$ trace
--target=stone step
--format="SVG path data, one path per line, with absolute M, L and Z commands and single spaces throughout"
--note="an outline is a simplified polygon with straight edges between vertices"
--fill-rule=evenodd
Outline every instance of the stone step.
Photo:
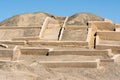
M 13 49 L 0 49 L 0 60 L 11 60 L 13 56 Z
M 0 26 L 0 29 L 27 29 L 34 28 L 32 29 L 36 28 L 41 29 L 41 27 L 37 26 L 28 26 L 30 27 L 26 26 Z
M 39 64 L 43 64 L 41 65 L 51 68 L 63 68 L 67 67 L 72 68 L 74 67 L 79 68 L 98 68 L 99 66 L 99 60 L 94 60 L 96 61 L 40 61 Z
M 48 24 L 47 29 L 56 28 L 60 28 L 60 24 Z
M 13 41 L 18 40 L 39 40 L 39 37 L 37 36 L 33 36 L 35 37 L 17 37 L 12 39 Z
M 112 41 L 106 40 L 103 40 L 99 41 L 99 44 L 110 45 L 120 45 L 120 41 Z
M 27 44 L 34 45 L 45 45 L 49 46 L 47 45 L 56 46 L 71 46 L 84 47 L 88 47 L 88 42 L 82 41 L 47 41 L 35 40 L 31 40 L 27 42 L 29 43 Z
M 67 25 L 65 29 L 70 30 L 87 30 L 88 27 L 86 26 L 72 25 Z
M 97 44 L 96 47 L 96 49 L 106 49 L 119 50 L 120 49 L 120 45 L 116 45 L 108 44 Z
M 21 61 L 17 61 L 5 60 L 0 60 L 0 68 L 6 65 L 7 64 L 12 64 L 20 62 Z
M 120 41 L 120 32 L 110 31 L 101 31 L 97 32 L 97 34 L 101 40 L 116 41 Z
M 13 47 L 15 48 L 8 49 L 2 48 L 4 49 L 0 49 L 0 60 L 17 60 L 19 56 L 20 52 L 18 48 L 18 46 Z
M 20 60 L 31 61 L 29 60 L 36 61 L 84 61 L 88 60 L 89 61 L 99 59 L 109 59 L 109 57 L 97 56 L 86 56 L 72 55 L 65 55 L 53 56 L 49 56 L 39 55 L 41 56 L 35 55 L 21 55 L 20 58 Z
M 12 60 L 12 58 L 10 57 L 0 57 L 0 60 Z
M 46 48 L 36 47 L 23 47 L 19 50 L 21 50 L 21 54 L 28 55 L 47 55 L 47 54 L 49 51 L 50 50 Z
M 76 29 L 78 30 L 64 30 L 62 37 L 63 42 L 64 40 L 67 41 L 86 41 L 88 32 L 86 31 L 88 30 L 80 30 Z
M 60 26 L 59 24 L 48 24 L 45 30 L 44 31 L 42 38 L 43 39 L 47 39 L 45 40 L 50 39 L 55 40 L 53 39 L 58 40 L 59 31 L 61 27 Z
M 104 30 L 105 31 L 114 31 L 115 27 L 115 25 L 109 21 L 88 21 L 89 27 L 93 27 L 91 28 L 102 31 Z
M 100 59 L 101 64 L 102 62 L 106 63 L 110 62 L 114 62 L 114 59 Z
M 59 29 L 53 29 L 55 30 L 51 29 L 47 29 L 44 34 L 42 38 L 45 39 L 56 39 L 57 40 L 58 39 Z
M 54 50 L 53 48 L 53 50 L 49 52 L 50 57 L 52 54 L 52 56 L 55 55 L 77 55 L 90 56 L 107 56 L 111 55 L 111 50 L 107 49 L 109 50 L 88 50 L 90 49 L 86 50 L 88 49 L 84 50 L 77 50 L 79 49 L 75 50 L 73 49 L 69 50 L 65 49 L 67 50 Z
M 0 43 L 5 44 L 18 45 L 25 45 L 26 43 L 26 41 L 22 40 L 13 41 L 11 40 L 0 40 Z

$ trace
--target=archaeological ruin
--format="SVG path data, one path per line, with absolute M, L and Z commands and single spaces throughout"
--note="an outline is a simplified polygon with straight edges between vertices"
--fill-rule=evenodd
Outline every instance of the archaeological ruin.
M 0 80 L 119 80 L 120 78 L 120 26 L 119 24 L 115 24 L 110 20 L 96 16 L 96 15 L 88 13 L 79 13 L 71 16 L 63 17 L 55 16 L 47 13 L 37 12 L 38 13 L 33 13 L 23 14 L 17 15 L 0 22 Z

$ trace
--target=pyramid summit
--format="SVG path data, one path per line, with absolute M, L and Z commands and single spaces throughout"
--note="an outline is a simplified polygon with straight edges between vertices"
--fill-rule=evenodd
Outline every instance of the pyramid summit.
M 108 80 L 106 79 L 113 80 L 119 80 L 120 77 L 119 72 L 120 74 L 119 68 L 120 70 L 120 43 L 119 45 L 120 39 L 120 26 L 119 24 L 115 24 L 111 21 L 107 19 L 103 18 L 100 17 L 90 13 L 78 13 L 71 16 L 64 17 L 56 16 L 46 13 L 41 12 L 37 12 L 35 13 L 29 13 L 17 15 L 0 22 L 0 77 L 1 77 L 5 80 L 6 80 L 6 78 L 10 80 L 42 80 Z
M 17 15 L 7 19 L 0 23 L 0 26 L 26 26 L 24 27 L 31 26 L 41 26 L 43 22 L 46 17 L 49 17 L 57 21 L 64 21 L 64 18 L 66 17 L 59 17 L 46 13 L 41 12 L 38 12 L 34 13 L 29 13 Z M 73 15 L 69 17 L 68 22 L 69 25 L 71 21 L 72 23 L 74 21 L 76 24 L 78 21 L 79 25 L 84 25 L 88 22 L 86 21 L 100 21 L 104 19 L 102 18 L 101 18 L 95 15 L 88 13 L 80 13 Z

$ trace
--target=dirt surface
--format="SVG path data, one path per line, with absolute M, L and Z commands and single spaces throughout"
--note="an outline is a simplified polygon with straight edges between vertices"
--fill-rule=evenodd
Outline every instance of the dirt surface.
M 102 67 L 101 65 L 101 67 L 97 69 L 93 68 L 48 68 L 44 66 L 43 66 L 37 62 L 35 61 L 33 62 L 28 64 L 28 63 L 21 62 L 12 64 L 8 63 L 4 64 L 0 69 L 1 69 L 0 72 L 0 79 L 3 80 L 119 80 L 120 78 L 120 73 L 119 66 L 120 68 L 120 63 L 111 63 L 113 64 L 108 63 Z

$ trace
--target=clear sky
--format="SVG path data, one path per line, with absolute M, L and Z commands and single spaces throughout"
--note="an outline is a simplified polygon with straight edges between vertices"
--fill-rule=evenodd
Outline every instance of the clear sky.
M 111 20 L 115 23 L 120 23 L 120 0 L 0 0 L 0 21 L 18 14 L 24 13 L 35 12 L 45 12 L 53 14 L 59 16 L 69 16 L 75 13 L 83 12 L 87 12 L 95 14 L 104 18 L 107 18 Z

